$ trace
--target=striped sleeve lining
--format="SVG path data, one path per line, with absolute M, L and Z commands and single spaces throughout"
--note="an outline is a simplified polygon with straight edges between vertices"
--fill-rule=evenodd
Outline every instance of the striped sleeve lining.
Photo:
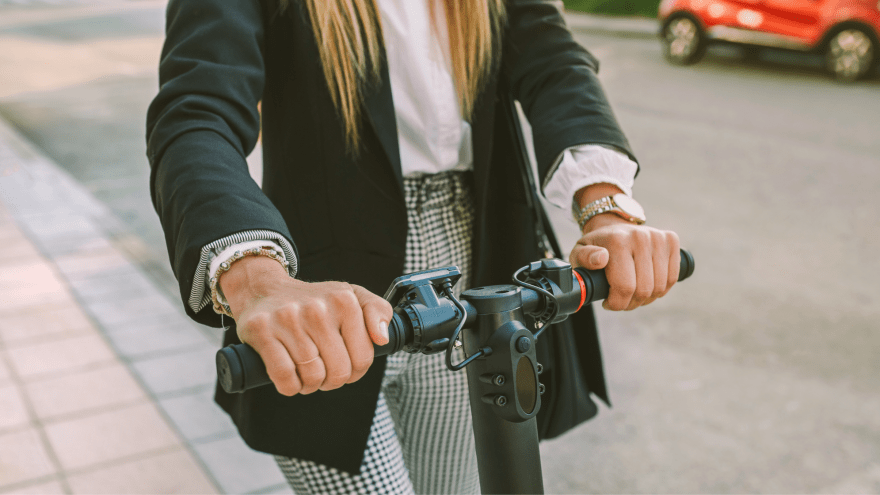
M 193 283 L 188 303 L 191 309 L 197 313 L 207 306 L 212 304 L 211 295 L 208 289 L 208 277 L 211 260 L 226 247 L 239 243 L 262 240 L 275 242 L 282 248 L 285 258 L 289 263 L 288 270 L 291 277 L 295 276 L 297 272 L 297 260 L 290 242 L 282 235 L 274 231 L 262 230 L 253 230 L 234 234 L 215 241 L 205 246 L 201 250 L 200 260 L 193 278 Z

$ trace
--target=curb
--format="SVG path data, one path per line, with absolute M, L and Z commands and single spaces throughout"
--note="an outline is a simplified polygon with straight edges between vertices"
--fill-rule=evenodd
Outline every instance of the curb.
M 648 39 L 657 38 L 659 30 L 658 21 L 654 19 L 639 17 L 623 17 L 588 14 L 568 10 L 564 13 L 569 28 L 573 31 L 586 34 L 600 34 L 627 38 Z

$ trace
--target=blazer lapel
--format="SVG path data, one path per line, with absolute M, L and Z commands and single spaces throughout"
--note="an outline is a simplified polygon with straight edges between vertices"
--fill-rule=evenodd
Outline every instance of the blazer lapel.
M 364 106 L 369 120 L 381 144 L 396 177 L 401 197 L 403 197 L 403 187 L 402 168 L 399 147 L 397 127 L 388 66 L 383 48 L 382 58 L 381 81 L 370 89 L 365 96 Z

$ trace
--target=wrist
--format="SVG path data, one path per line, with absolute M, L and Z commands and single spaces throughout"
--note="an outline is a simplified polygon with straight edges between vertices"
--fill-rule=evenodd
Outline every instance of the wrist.
M 625 192 L 615 185 L 606 183 L 597 183 L 582 188 L 575 193 L 574 198 L 575 202 L 582 208 L 591 203 L 602 198 Z
M 258 297 L 265 296 L 273 286 L 290 278 L 286 268 L 276 260 L 265 256 L 247 256 L 232 263 L 227 271 L 221 274 L 217 281 L 218 286 L 234 314 L 239 314 L 239 309 L 243 307 L 246 301 Z
M 596 215 L 586 222 L 581 232 L 585 235 L 604 227 L 623 223 L 626 224 L 633 224 L 612 212 L 607 212 Z

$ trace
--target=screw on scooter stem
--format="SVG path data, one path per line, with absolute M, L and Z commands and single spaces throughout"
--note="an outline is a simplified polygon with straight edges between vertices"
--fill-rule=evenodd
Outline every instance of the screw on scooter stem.
M 219 382 L 223 389 L 228 393 L 240 393 L 246 390 L 270 384 L 271 380 L 268 375 L 265 365 L 260 355 L 250 345 L 242 343 L 228 346 L 220 349 L 216 355 L 216 363 Z M 376 356 L 388 355 L 400 351 L 406 342 L 406 328 L 400 316 L 396 312 L 388 326 L 389 334 L 389 343 L 382 346 L 374 344 L 374 352 Z

